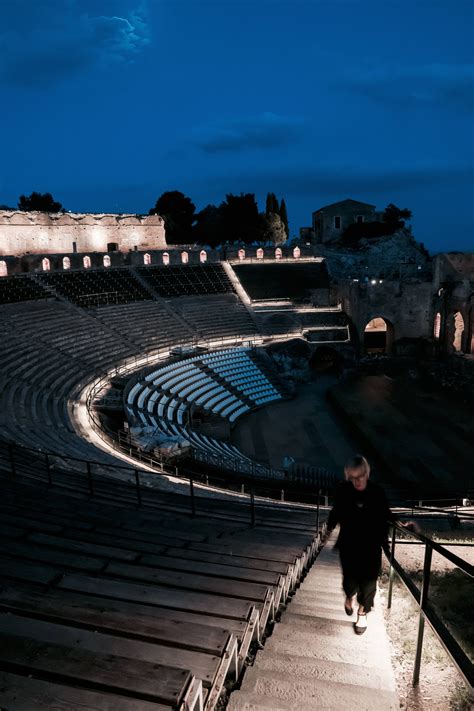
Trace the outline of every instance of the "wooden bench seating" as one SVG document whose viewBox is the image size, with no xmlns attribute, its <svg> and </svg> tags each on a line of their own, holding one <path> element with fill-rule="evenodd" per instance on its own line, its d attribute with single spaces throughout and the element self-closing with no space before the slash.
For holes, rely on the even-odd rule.
<svg viewBox="0 0 474 711">
<path fill-rule="evenodd" d="M 1 678 L 6 694 L 13 694 L 22 677 L 33 677 L 24 685 L 25 711 L 30 693 L 41 699 L 58 698 L 71 699 L 71 709 L 96 694 L 99 709 L 108 708 L 107 703 L 117 697 L 117 709 L 124 700 L 176 709 L 215 709 L 225 681 L 236 682 L 253 641 L 261 640 L 268 622 L 287 599 L 314 554 L 315 529 L 311 514 L 305 511 L 262 505 L 261 524 L 251 530 L 245 505 L 222 498 L 198 497 L 203 506 L 202 516 L 191 517 L 185 495 L 153 491 L 157 509 L 138 511 L 122 502 L 118 505 L 67 496 L 51 488 L 47 490 L 2 478 L 4 494 L 0 503 L 0 648 L 0 663 L 6 675 Z"/>
</svg>

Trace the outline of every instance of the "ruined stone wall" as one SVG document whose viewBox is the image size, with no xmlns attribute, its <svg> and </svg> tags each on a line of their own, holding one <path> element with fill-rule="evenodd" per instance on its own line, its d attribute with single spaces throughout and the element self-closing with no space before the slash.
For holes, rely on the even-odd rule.
<svg viewBox="0 0 474 711">
<path fill-rule="evenodd" d="M 454 282 L 466 280 L 474 281 L 474 253 L 442 253 L 437 255 L 434 260 L 434 282 L 437 287 L 441 286 L 444 282 Z"/>
<path fill-rule="evenodd" d="M 109 245 L 116 245 L 116 249 L 123 252 L 133 249 L 166 249 L 164 221 L 159 215 L 143 216 L 127 214 L 44 213 L 40 212 L 0 211 L 0 255 L 46 254 L 80 252 L 104 252 L 109 250 Z"/>
<path fill-rule="evenodd" d="M 338 293 L 344 309 L 351 319 L 360 342 L 362 342 L 365 327 L 372 318 L 380 317 L 389 322 L 393 327 L 395 340 L 402 338 L 429 338 L 432 334 L 433 314 L 431 282 L 417 282 L 385 281 L 381 284 L 361 283 L 345 281 L 338 284 Z"/>
</svg>

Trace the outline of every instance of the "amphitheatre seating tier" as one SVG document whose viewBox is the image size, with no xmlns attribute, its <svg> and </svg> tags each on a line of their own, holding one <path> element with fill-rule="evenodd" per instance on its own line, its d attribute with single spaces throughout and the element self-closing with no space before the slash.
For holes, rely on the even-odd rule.
<svg viewBox="0 0 474 711">
<path fill-rule="evenodd" d="M 190 517 L 188 497 L 156 491 L 147 493 L 149 511 L 135 511 L 126 485 L 117 482 L 102 492 L 100 501 L 89 500 L 78 491 L 73 499 L 54 487 L 48 489 L 2 478 L 0 582 L 0 660 L 10 670 L 1 676 L 3 700 L 20 688 L 27 705 L 29 696 L 64 698 L 67 708 L 75 709 L 87 701 L 99 709 L 183 708 L 199 708 L 191 702 L 201 692 L 206 710 L 214 709 L 225 681 L 235 681 L 246 659 L 251 641 L 261 639 L 267 624 L 288 598 L 315 555 L 317 542 L 313 513 L 297 507 L 258 505 L 256 526 L 251 529 L 246 505 L 228 498 L 198 497 L 198 516 Z"/>
<path fill-rule="evenodd" d="M 46 290 L 32 278 L 28 275 L 16 275 L 0 278 L 0 304 L 4 304 L 48 298 L 51 298 L 51 294 Z"/>
<path fill-rule="evenodd" d="M 181 316 L 188 325 L 199 338 L 213 340 L 251 336 L 257 333 L 257 328 L 248 310 L 235 294 L 227 294 L 213 297 L 187 298 L 183 297 L 178 299 L 174 299 L 170 302 L 175 312 Z"/>
<path fill-rule="evenodd" d="M 147 300 L 152 298 L 150 294 L 128 268 L 111 268 L 107 269 L 67 271 L 44 273 L 38 276 L 43 282 L 74 303 L 81 306 L 92 306 L 111 303 L 123 303 Z"/>
<path fill-rule="evenodd" d="M 156 434 L 167 435 L 189 441 L 195 449 L 229 459 L 225 468 L 248 470 L 253 462 L 237 449 L 217 439 L 203 436 L 193 431 L 191 421 L 195 408 L 209 415 L 218 415 L 232 423 L 239 417 L 251 409 L 282 398 L 281 393 L 262 371 L 253 359 L 251 350 L 247 348 L 229 348 L 195 356 L 155 368 L 142 379 L 132 385 L 126 394 L 126 407 L 132 426 L 153 427 Z"/>
<path fill-rule="evenodd" d="M 300 300 L 309 299 L 311 289 L 329 289 L 329 279 L 325 262 L 282 263 L 276 262 L 275 263 L 253 264 L 234 264 L 233 268 L 243 287 L 252 300 L 259 300 L 285 298 Z"/>
<path fill-rule="evenodd" d="M 207 295 L 225 293 L 234 291 L 232 284 L 222 265 L 210 263 L 212 264 L 191 265 L 148 266 L 136 268 L 139 274 L 160 296 L 168 298 L 178 296 Z"/>
</svg>

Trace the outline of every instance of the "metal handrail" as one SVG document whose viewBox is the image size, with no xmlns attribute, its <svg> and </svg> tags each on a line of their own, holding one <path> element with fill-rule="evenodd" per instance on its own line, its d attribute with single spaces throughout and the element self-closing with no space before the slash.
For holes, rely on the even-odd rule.
<svg viewBox="0 0 474 711">
<path fill-rule="evenodd" d="M 395 571 L 419 606 L 419 619 L 413 678 L 412 682 L 414 686 L 418 685 L 419 680 L 424 634 L 425 619 L 427 621 L 466 680 L 470 685 L 474 686 L 474 666 L 470 659 L 434 609 L 429 600 L 429 589 L 431 570 L 432 553 L 434 551 L 444 557 L 469 576 L 474 579 L 474 566 L 448 550 L 441 544 L 422 534 L 411 531 L 397 522 L 390 522 L 392 532 L 390 550 L 385 552 L 390 562 L 387 608 L 391 609 L 394 573 Z M 395 556 L 397 531 L 407 533 L 415 538 L 417 542 L 425 545 L 425 550 L 421 590 L 416 586 Z"/>
</svg>

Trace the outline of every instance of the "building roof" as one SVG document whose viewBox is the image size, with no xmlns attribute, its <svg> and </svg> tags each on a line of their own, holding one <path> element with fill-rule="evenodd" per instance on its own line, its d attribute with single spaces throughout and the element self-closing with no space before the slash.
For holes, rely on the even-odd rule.
<svg viewBox="0 0 474 711">
<path fill-rule="evenodd" d="M 341 206 L 352 207 L 360 206 L 367 207 L 375 209 L 376 206 L 374 205 L 351 199 L 348 198 L 344 200 L 333 203 L 322 207 L 315 211 L 313 214 L 326 210 Z"/>
</svg>

